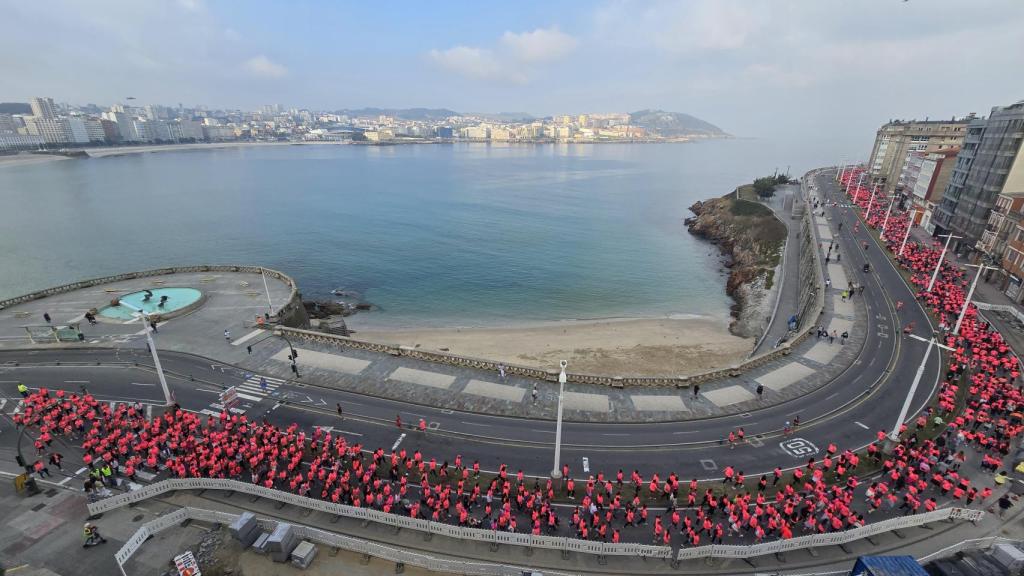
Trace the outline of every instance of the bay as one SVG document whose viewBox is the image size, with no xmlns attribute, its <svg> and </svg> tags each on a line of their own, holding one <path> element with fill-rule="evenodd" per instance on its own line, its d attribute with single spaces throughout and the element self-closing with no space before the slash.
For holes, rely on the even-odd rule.
<svg viewBox="0 0 1024 576">
<path fill-rule="evenodd" d="M 796 158 L 785 149 L 763 141 L 738 139 L 681 144 L 526 145 L 471 144 L 372 146 L 259 146 L 127 155 L 0 168 L 0 272 L 0 299 L 79 279 L 142 269 L 202 263 L 259 264 L 293 275 L 307 297 L 329 298 L 333 287 L 355 291 L 380 308 L 352 319 L 360 327 L 493 326 L 588 318 L 694 316 L 726 319 L 729 304 L 716 248 L 688 235 L 682 222 L 695 200 L 723 194 L 746 181 L 793 163 L 794 174 L 814 166 L 814 154 Z"/>
</svg>

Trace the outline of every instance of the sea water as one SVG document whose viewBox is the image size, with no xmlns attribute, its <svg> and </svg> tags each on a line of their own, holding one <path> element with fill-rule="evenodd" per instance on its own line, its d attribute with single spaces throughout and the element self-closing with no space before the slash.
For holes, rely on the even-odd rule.
<svg viewBox="0 0 1024 576">
<path fill-rule="evenodd" d="M 504 145 L 493 144 L 260 146 L 144 154 L 0 167 L 0 299 L 80 279 L 135 270 L 202 263 L 263 265 L 294 276 L 306 298 L 332 298 L 331 289 L 351 290 L 378 308 L 357 318 L 359 327 L 484 326 L 609 317 L 728 316 L 728 304 L 718 249 L 688 234 L 682 222 L 694 201 L 725 193 L 756 176 L 797 163 L 778 148 L 756 140 L 725 140 L 678 144 Z"/>
</svg>

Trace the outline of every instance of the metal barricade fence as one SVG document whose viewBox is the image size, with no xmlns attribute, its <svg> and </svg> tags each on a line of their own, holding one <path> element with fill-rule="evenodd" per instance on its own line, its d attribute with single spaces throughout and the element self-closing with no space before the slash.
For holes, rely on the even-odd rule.
<svg viewBox="0 0 1024 576">
<path fill-rule="evenodd" d="M 171 491 L 185 489 L 209 489 L 235 491 L 337 516 L 352 518 L 460 539 L 536 548 L 560 550 L 606 556 L 642 556 L 656 558 L 672 558 L 672 548 L 663 546 L 632 544 L 616 544 L 554 536 L 542 536 L 457 526 L 314 499 L 237 480 L 221 479 L 190 478 L 164 480 L 137 490 L 87 504 L 89 512 L 94 515 Z M 710 557 L 747 558 L 810 547 L 843 544 L 891 530 L 916 526 L 945 519 L 978 521 L 985 515 L 982 510 L 946 508 L 922 514 L 884 520 L 861 527 L 840 532 L 811 535 L 753 545 L 709 545 L 692 548 L 680 548 L 675 557 L 679 560 Z"/>
</svg>

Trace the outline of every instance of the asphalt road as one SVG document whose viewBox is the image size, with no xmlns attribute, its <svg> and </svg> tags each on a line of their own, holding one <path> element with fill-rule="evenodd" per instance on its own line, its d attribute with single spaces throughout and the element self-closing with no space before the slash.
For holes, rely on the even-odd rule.
<svg viewBox="0 0 1024 576">
<path fill-rule="evenodd" d="M 868 336 L 857 362 L 828 385 L 801 398 L 738 416 L 649 424 L 564 423 L 562 461 L 570 465 L 574 476 L 586 475 L 582 459 L 587 458 L 590 473 L 640 470 L 645 475 L 674 471 L 684 478 L 718 478 L 726 464 L 746 472 L 748 477 L 772 470 L 777 464 L 785 468 L 802 465 L 810 455 L 821 456 L 831 440 L 841 449 L 860 448 L 875 440 L 877 430 L 891 430 L 926 347 L 922 342 L 902 337 L 901 327 L 913 320 L 922 334 L 930 323 L 895 269 L 873 241 L 866 252 L 860 248 L 868 233 L 852 236 L 856 216 L 850 207 L 826 208 L 833 220 L 846 222 L 838 238 L 844 260 L 859 272 L 850 280 L 867 285 L 863 297 L 868 308 Z M 370 448 L 400 446 L 410 450 L 421 449 L 427 459 L 435 455 L 440 462 L 461 453 L 465 462 L 479 461 L 484 469 L 495 470 L 501 462 L 530 475 L 546 476 L 552 469 L 554 430 L 553 422 L 451 411 L 302 384 L 295 380 L 282 384 L 265 397 L 241 400 L 250 417 L 281 424 L 296 422 L 305 427 L 329 426 Z M 17 402 L 15 381 L 23 381 L 31 387 L 76 390 L 83 386 L 100 399 L 161 404 L 163 395 L 146 349 L 0 351 L 0 394 L 6 401 L 0 412 L 10 413 Z M 166 352 L 159 357 L 179 405 L 191 410 L 215 410 L 221 388 L 242 383 L 245 372 L 195 356 Z M 930 359 L 909 416 L 926 404 L 939 380 L 937 351 Z M 829 177 L 821 177 L 816 184 L 826 198 L 848 202 Z M 722 439 L 742 425 L 750 442 L 732 449 Z M 799 414 L 801 428 L 790 437 L 781 437 L 782 424 Z M 421 417 L 430 424 L 425 435 L 413 429 Z M 896 319 L 894 300 L 907 303 Z M 863 262 L 871 262 L 872 273 L 860 274 Z M 404 430 L 396 429 L 396 415 L 401 415 Z M 344 418 L 337 417 L 336 403 L 343 405 Z M 13 435 L 3 434 L 0 442 L 10 442 Z"/>
</svg>

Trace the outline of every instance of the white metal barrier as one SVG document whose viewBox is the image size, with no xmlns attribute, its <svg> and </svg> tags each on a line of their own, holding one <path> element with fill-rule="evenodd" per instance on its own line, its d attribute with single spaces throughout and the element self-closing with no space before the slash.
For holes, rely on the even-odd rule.
<svg viewBox="0 0 1024 576">
<path fill-rule="evenodd" d="M 525 572 L 529 572 L 528 568 L 499 564 L 445 559 L 402 549 L 301 525 L 293 525 L 296 535 L 302 539 L 391 561 L 416 566 L 437 572 L 461 574 L 476 576 L 520 576 Z M 138 549 L 152 536 L 187 519 L 225 524 L 230 524 L 238 519 L 239 515 L 197 508 L 185 507 L 144 524 L 114 556 L 123 575 L 126 574 L 123 566 Z M 273 531 L 279 521 L 259 517 L 258 524 L 266 531 Z M 560 576 L 572 576 L 568 573 L 545 570 L 545 574 L 554 574 Z"/>
<path fill-rule="evenodd" d="M 218 490 L 235 491 L 333 515 L 369 521 L 459 539 L 608 556 L 637 556 L 654 558 L 671 559 L 673 555 L 671 547 L 626 543 L 612 544 L 566 537 L 540 536 L 457 526 L 314 499 L 241 481 L 226 479 L 189 478 L 164 480 L 133 491 L 87 504 L 90 514 L 95 515 L 176 490 Z M 913 527 L 942 520 L 966 520 L 975 522 L 984 517 L 984 511 L 959 508 L 945 508 L 936 511 L 876 522 L 859 528 L 833 533 L 806 536 L 754 545 L 710 545 L 680 549 L 676 556 L 678 560 L 709 557 L 730 558 L 748 558 L 809 547 L 843 544 L 891 530 Z"/>
</svg>

